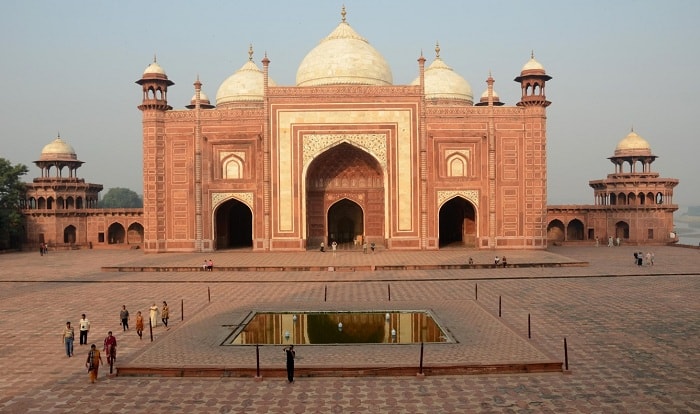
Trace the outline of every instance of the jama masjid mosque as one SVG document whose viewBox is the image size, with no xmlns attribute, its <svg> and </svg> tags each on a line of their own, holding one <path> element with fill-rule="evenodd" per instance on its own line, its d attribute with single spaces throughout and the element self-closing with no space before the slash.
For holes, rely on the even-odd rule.
<svg viewBox="0 0 700 414">
<path fill-rule="evenodd" d="M 258 251 L 302 251 L 335 242 L 351 246 L 372 243 L 387 249 L 430 250 L 452 245 L 480 249 L 545 249 L 549 241 L 572 243 L 620 235 L 626 242 L 663 244 L 673 241 L 672 194 L 677 180 L 660 178 L 650 167 L 655 158 L 647 142 L 633 132 L 621 141 L 611 159 L 616 171 L 603 180 L 591 181 L 596 201 L 594 206 L 547 206 L 546 129 L 546 84 L 551 78 L 533 55 L 514 79 L 521 89 L 520 101 L 510 106 L 500 101 L 491 76 L 486 79 L 487 88 L 476 102 L 470 84 L 442 59 L 439 45 L 430 64 L 421 54 L 416 61 L 416 79 L 407 85 L 394 85 L 390 66 L 375 48 L 348 24 L 344 7 L 339 25 L 306 55 L 296 71 L 296 86 L 278 86 L 269 75 L 271 60 L 264 56 L 261 68 L 254 62 L 252 46 L 242 67 L 222 82 L 212 103 L 196 79 L 193 98 L 183 109 L 173 109 L 166 96 L 174 83 L 155 59 L 136 82 L 142 89 L 144 208 L 136 214 L 127 210 L 113 215 L 91 210 L 102 185 L 87 185 L 81 204 L 47 202 L 72 195 L 47 192 L 47 187 L 79 181 L 75 172 L 80 163 L 70 145 L 48 145 L 41 154 L 42 177 L 30 184 L 24 209 L 29 221 L 39 216 L 44 224 L 63 209 L 87 210 L 73 215 L 78 224 L 29 225 L 28 242 L 37 243 L 39 239 L 67 242 L 64 225 L 85 229 L 74 233 L 73 244 L 113 245 L 115 233 L 123 244 L 137 244 L 147 252 L 196 252 L 242 247 Z M 64 166 L 70 171 L 69 177 L 60 176 Z"/>
</svg>

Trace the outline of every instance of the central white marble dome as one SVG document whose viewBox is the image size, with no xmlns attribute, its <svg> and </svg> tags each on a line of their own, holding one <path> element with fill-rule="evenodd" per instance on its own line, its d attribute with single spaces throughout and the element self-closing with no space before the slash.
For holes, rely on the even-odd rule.
<svg viewBox="0 0 700 414">
<path fill-rule="evenodd" d="M 393 84 L 393 78 L 391 69 L 381 54 L 364 38 L 354 31 L 345 20 L 345 11 L 343 10 L 343 19 L 333 32 L 325 38 L 312 50 L 306 55 L 297 70 L 296 81 L 297 86 L 312 86 L 345 84 L 385 86 Z"/>
</svg>

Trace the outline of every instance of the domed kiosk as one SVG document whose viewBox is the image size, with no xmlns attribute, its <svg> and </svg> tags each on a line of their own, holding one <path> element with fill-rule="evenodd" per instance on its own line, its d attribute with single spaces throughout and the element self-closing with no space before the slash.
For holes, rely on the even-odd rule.
<svg viewBox="0 0 700 414">
<path fill-rule="evenodd" d="M 44 247 L 41 252 L 58 249 L 75 249 L 83 247 L 98 247 L 112 244 L 119 245 L 139 246 L 143 239 L 143 227 L 139 220 L 143 213 L 142 209 L 98 209 L 99 192 L 104 188 L 101 184 L 86 183 L 84 179 L 78 177 L 77 171 L 84 162 L 79 160 L 73 147 L 59 136 L 55 140 L 44 146 L 38 160 L 33 161 L 41 171 L 41 176 L 26 184 L 25 198 L 21 203 L 26 225 L 26 236 L 25 245 L 33 248 Z"/>
</svg>

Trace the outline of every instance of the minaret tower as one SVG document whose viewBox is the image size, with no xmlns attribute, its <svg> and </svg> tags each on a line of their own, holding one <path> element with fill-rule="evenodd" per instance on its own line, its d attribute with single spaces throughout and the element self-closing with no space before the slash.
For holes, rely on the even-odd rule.
<svg viewBox="0 0 700 414">
<path fill-rule="evenodd" d="M 521 84 L 522 94 L 521 100 L 516 105 L 523 108 L 523 159 L 526 160 L 521 169 L 523 179 L 520 184 L 523 204 L 522 228 L 526 239 L 532 240 L 534 249 L 546 246 L 547 242 L 547 169 L 546 146 L 547 138 L 546 109 L 550 104 L 545 95 L 545 83 L 552 78 L 545 71 L 544 67 L 535 59 L 533 51 L 530 59 L 523 67 L 520 75 L 513 80 Z"/>
<path fill-rule="evenodd" d="M 142 86 L 143 95 L 142 102 L 138 107 L 143 113 L 142 123 L 143 131 L 143 173 L 144 181 L 143 185 L 144 225 L 144 249 L 148 252 L 166 251 L 166 234 L 167 224 L 162 212 L 165 211 L 166 194 L 165 141 L 165 113 L 173 108 L 167 102 L 167 89 L 175 83 L 170 81 L 162 67 L 158 64 L 154 56 L 154 61 L 147 67 L 142 76 L 136 83 Z"/>
</svg>

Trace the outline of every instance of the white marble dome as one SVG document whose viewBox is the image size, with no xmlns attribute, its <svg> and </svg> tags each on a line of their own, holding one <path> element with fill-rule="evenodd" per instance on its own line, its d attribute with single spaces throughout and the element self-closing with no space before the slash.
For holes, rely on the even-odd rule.
<svg viewBox="0 0 700 414">
<path fill-rule="evenodd" d="M 72 146 L 63 140 L 59 136 L 55 140 L 43 147 L 40 157 L 40 160 L 77 160 L 77 157 L 75 151 Z"/>
<path fill-rule="evenodd" d="M 297 70 L 296 81 L 296 86 L 314 86 L 344 84 L 389 86 L 394 82 L 391 69 L 381 54 L 364 38 L 352 29 L 345 19 L 343 10 L 343 20 L 334 31 L 325 38 L 312 50 L 305 56 Z"/>
<path fill-rule="evenodd" d="M 239 102 L 262 101 L 264 94 L 264 74 L 252 60 L 252 57 L 237 71 L 226 79 L 220 86 L 216 95 L 216 102 L 217 106 L 223 104 L 234 102 Z M 276 83 L 270 78 L 268 78 L 268 86 L 276 86 Z"/>
<path fill-rule="evenodd" d="M 437 55 L 434 61 L 426 68 L 424 73 L 425 91 L 426 99 L 452 99 L 473 102 L 473 94 L 471 86 L 463 77 L 458 74 L 439 57 L 439 45 L 436 49 Z M 421 79 L 417 78 L 411 82 L 411 85 L 418 85 Z"/>
<path fill-rule="evenodd" d="M 544 66 L 534 58 L 534 51 L 530 58 L 521 69 L 521 74 L 534 74 L 532 73 L 541 74 L 545 74 L 546 72 Z"/>
<path fill-rule="evenodd" d="M 632 131 L 619 142 L 615 149 L 615 156 L 644 155 L 652 155 L 649 143 L 643 138 L 633 131 Z"/>
<path fill-rule="evenodd" d="M 203 92 L 204 91 L 200 91 L 200 102 L 203 104 L 209 104 L 210 102 L 208 95 Z M 195 93 L 191 99 L 191 105 L 195 105 L 197 96 L 196 91 Z"/>
</svg>

